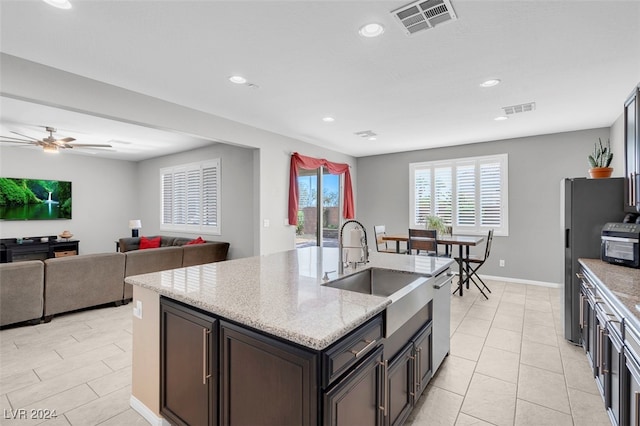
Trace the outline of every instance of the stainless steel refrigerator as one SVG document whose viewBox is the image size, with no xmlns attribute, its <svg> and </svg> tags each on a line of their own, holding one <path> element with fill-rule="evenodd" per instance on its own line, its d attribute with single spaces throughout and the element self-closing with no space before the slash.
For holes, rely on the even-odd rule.
<svg viewBox="0 0 640 426">
<path fill-rule="evenodd" d="M 577 344 L 580 344 L 579 311 L 579 298 L 580 282 L 576 275 L 579 271 L 578 258 L 600 258 L 601 232 L 603 225 L 608 222 L 622 222 L 625 215 L 624 210 L 624 178 L 591 179 L 583 178 L 569 178 L 563 180 L 561 184 L 561 216 L 564 246 L 564 272 L 563 305 L 565 338 Z"/>
</svg>

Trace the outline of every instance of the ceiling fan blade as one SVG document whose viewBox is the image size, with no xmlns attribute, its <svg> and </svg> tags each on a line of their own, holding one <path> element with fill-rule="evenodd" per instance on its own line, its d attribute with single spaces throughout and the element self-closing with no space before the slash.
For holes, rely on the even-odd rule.
<svg viewBox="0 0 640 426">
<path fill-rule="evenodd" d="M 30 140 L 22 138 L 17 138 L 9 136 L 0 136 L 0 138 L 6 139 L 10 139 L 18 141 L 31 142 Z"/>
<path fill-rule="evenodd" d="M 31 140 L 36 141 L 40 141 L 39 139 L 28 136 L 14 131 L 10 131 L 10 132 L 24 137 Z"/>
<path fill-rule="evenodd" d="M 106 144 L 66 144 L 65 143 L 66 147 L 73 148 L 88 148 L 92 147 L 99 148 L 112 148 L 112 145 Z"/>
<path fill-rule="evenodd" d="M 70 137 L 66 137 L 61 139 L 56 140 L 56 143 L 62 142 L 63 143 L 67 143 L 75 141 L 77 139 Z"/>
<path fill-rule="evenodd" d="M 6 140 L 0 139 L 0 142 L 11 143 L 18 144 L 35 145 L 33 146 L 38 145 L 36 142 L 27 141 L 11 140 Z"/>
</svg>

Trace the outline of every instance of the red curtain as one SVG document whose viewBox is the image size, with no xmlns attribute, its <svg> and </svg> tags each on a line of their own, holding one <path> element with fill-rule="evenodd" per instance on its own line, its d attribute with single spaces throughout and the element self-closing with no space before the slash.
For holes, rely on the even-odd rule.
<svg viewBox="0 0 640 426">
<path fill-rule="evenodd" d="M 351 178 L 348 164 L 330 162 L 325 159 L 320 159 L 304 156 L 294 152 L 291 157 L 290 176 L 289 205 L 289 225 L 298 225 L 298 218 L 297 216 L 299 199 L 298 176 L 298 169 L 316 169 L 322 167 L 326 167 L 330 174 L 345 174 L 344 185 L 344 191 L 343 214 L 344 218 L 352 220 L 355 216 Z"/>
</svg>

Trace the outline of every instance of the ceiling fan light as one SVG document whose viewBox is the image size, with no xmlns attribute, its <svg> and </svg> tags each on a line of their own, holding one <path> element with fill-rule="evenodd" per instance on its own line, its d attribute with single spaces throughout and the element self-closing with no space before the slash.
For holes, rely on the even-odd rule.
<svg viewBox="0 0 640 426">
<path fill-rule="evenodd" d="M 42 0 L 48 4 L 57 8 L 64 9 L 69 9 L 73 8 L 69 0 Z"/>
<path fill-rule="evenodd" d="M 58 146 L 52 145 L 45 145 L 47 146 L 43 146 L 43 151 L 47 153 L 59 153 L 59 149 Z"/>
</svg>

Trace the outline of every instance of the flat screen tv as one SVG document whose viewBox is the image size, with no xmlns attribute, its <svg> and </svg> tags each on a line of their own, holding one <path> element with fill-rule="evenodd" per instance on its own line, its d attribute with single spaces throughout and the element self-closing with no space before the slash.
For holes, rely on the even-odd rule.
<svg viewBox="0 0 640 426">
<path fill-rule="evenodd" d="M 0 220 L 45 220 L 72 219 L 72 197 L 71 182 L 66 181 L 20 178 L 10 178 L 0 177 Z"/>
</svg>

